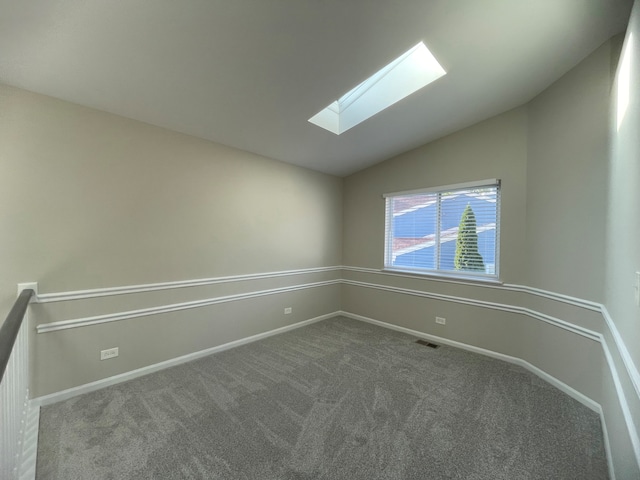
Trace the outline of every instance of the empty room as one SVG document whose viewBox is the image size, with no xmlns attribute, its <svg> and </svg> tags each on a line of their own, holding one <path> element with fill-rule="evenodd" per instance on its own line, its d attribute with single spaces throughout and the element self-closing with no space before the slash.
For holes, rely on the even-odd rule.
<svg viewBox="0 0 640 480">
<path fill-rule="evenodd" d="M 431 0 L 392 2 L 317 0 L 191 0 L 173 1 L 0 0 L 0 479 L 5 480 L 199 479 L 390 479 L 593 479 L 640 480 L 640 0 Z"/>
</svg>

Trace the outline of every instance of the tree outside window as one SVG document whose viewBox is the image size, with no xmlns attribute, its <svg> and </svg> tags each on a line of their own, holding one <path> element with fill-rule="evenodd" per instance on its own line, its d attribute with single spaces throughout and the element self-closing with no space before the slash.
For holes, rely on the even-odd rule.
<svg viewBox="0 0 640 480">
<path fill-rule="evenodd" d="M 456 270 L 471 271 L 485 271 L 485 267 L 483 259 L 478 250 L 478 237 L 476 223 L 476 218 L 471 205 L 467 205 L 463 213 L 460 221 L 456 243 L 456 249 L 454 263 Z"/>
</svg>

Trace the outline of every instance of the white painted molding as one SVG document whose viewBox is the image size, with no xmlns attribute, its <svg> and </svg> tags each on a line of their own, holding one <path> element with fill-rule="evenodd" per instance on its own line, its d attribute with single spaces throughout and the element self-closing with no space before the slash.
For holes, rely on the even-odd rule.
<svg viewBox="0 0 640 480">
<path fill-rule="evenodd" d="M 502 284 L 498 282 L 470 281 L 428 275 L 423 275 L 407 272 L 393 272 L 385 270 L 361 267 L 343 266 L 343 270 L 362 273 L 409 278 L 427 281 L 432 281 L 442 283 L 448 283 L 460 285 L 503 290 L 527 293 L 590 310 L 599 312 L 601 304 L 583 299 L 523 285 L 513 284 Z"/>
<path fill-rule="evenodd" d="M 596 312 L 600 312 L 600 308 L 601 304 L 587 300 L 537 288 L 523 285 L 511 284 L 505 284 L 501 287 L 504 289 L 526 293 L 540 297 L 543 297 L 555 301 L 571 305 Z"/>
<path fill-rule="evenodd" d="M 528 308 L 462 297 L 345 279 L 342 274 L 339 279 L 310 283 L 225 296 L 97 316 L 61 321 L 38 325 L 37 332 L 42 333 L 182 310 L 329 285 L 339 284 L 356 286 L 504 311 L 527 316 L 544 322 L 601 343 L 615 386 L 616 391 L 634 449 L 636 460 L 640 467 L 640 441 L 617 369 L 606 341 L 602 334 Z M 398 277 L 525 293 L 600 313 L 613 338 L 614 347 L 618 351 L 639 400 L 640 398 L 640 374 L 614 322 L 603 304 L 523 285 L 487 283 L 435 277 L 409 273 L 384 271 L 370 268 L 346 266 L 333 266 L 314 268 L 161 283 L 44 294 L 37 296 L 40 303 L 57 302 L 153 291 L 307 274 L 338 271 L 342 270 L 391 277 Z M 280 329 L 252 337 L 145 368 L 37 399 L 47 404 L 133 378 L 229 348 L 285 331 Z M 602 415 L 602 411 L 599 405 L 561 382 L 523 360 L 388 324 L 345 312 L 337 312 L 343 315 L 383 326 L 469 350 L 521 365 Z M 331 314 L 284 329 L 295 328 L 336 315 Z M 608 438 L 605 431 L 605 442 L 609 450 Z"/>
<path fill-rule="evenodd" d="M 338 271 L 342 270 L 391 277 L 400 277 L 477 287 L 519 292 L 525 293 L 600 313 L 604 319 L 604 323 L 609 330 L 634 388 L 636 396 L 640 399 L 640 374 L 616 326 L 604 305 L 583 299 L 523 285 L 477 282 L 428 276 L 411 273 L 393 272 L 370 268 L 347 266 L 332 266 L 313 268 L 182 281 L 43 294 L 38 295 L 37 301 L 43 303 L 65 301 L 179 288 L 307 274 Z M 240 300 L 333 284 L 343 284 L 375 289 L 498 310 L 524 315 L 605 344 L 601 334 L 534 310 L 518 306 L 427 292 L 341 278 L 341 279 L 292 286 L 175 304 L 130 311 L 42 324 L 37 326 L 38 333 L 42 333 L 133 318 L 207 306 L 215 304 Z"/>
<path fill-rule="evenodd" d="M 342 280 L 331 280 L 325 281 L 271 289 L 238 294 L 180 303 L 158 306 L 135 310 L 95 316 L 47 323 L 41 324 L 36 327 L 37 333 L 44 333 L 105 323 L 184 310 L 203 307 L 217 304 L 249 299 L 270 295 L 290 292 L 331 285 L 340 284 Z"/>
<path fill-rule="evenodd" d="M 620 334 L 607 309 L 603 304 L 602 306 L 602 314 L 615 342 L 615 345 L 622 359 L 628 374 L 634 387 L 637 396 L 640 398 L 640 374 L 633 361 Z"/>
<path fill-rule="evenodd" d="M 307 274 L 340 271 L 342 266 L 331 266 L 329 267 L 322 267 L 252 274 L 239 275 L 188 280 L 159 283 L 124 286 L 100 288 L 95 289 L 39 294 L 37 297 L 37 303 L 44 303 L 86 299 L 100 297 L 174 289 L 234 282 L 274 278 L 288 276 Z"/>
<path fill-rule="evenodd" d="M 463 349 L 519 365 L 530 371 L 600 415 L 602 423 L 605 447 L 608 463 L 609 472 L 611 480 L 615 480 L 610 443 L 603 411 L 600 404 L 534 365 L 525 360 L 478 347 L 399 326 L 391 324 L 353 313 L 341 311 L 340 315 L 350 318 L 370 323 L 418 337 Z M 636 462 L 640 468 L 640 441 L 619 377 L 618 372 L 605 340 L 600 334 L 599 342 L 602 346 L 614 383 L 616 391 L 633 448 Z"/>
<path fill-rule="evenodd" d="M 341 311 L 339 314 L 346 317 L 380 326 L 389 329 L 397 331 L 421 338 L 473 352 L 521 366 L 528 370 L 584 405 L 593 411 L 599 414 L 601 408 L 599 404 L 590 398 L 532 364 L 520 358 L 507 355 L 482 348 L 414 330 L 345 311 Z"/>
<path fill-rule="evenodd" d="M 601 406 L 599 406 L 599 412 L 603 434 L 604 440 L 604 446 L 607 460 L 608 468 L 609 480 L 616 480 L 615 470 L 614 470 L 610 439 L 609 438 L 609 434 L 605 419 L 604 412 Z"/>
<path fill-rule="evenodd" d="M 599 303 L 562 294 L 523 285 L 511 284 L 498 284 L 462 281 L 421 275 L 385 271 L 371 268 L 343 266 L 343 270 L 356 272 L 389 276 L 407 277 L 424 280 L 456 284 L 468 286 L 506 290 L 526 293 L 600 313 L 613 338 L 635 390 L 637 396 L 640 401 L 640 374 L 622 338 L 605 305 Z M 522 313 L 544 321 L 548 320 L 555 325 L 557 320 L 535 311 L 527 309 L 520 309 L 527 311 Z M 581 328 L 574 325 L 568 324 L 575 328 Z M 556 325 L 564 328 L 561 323 Z M 569 322 L 559 321 L 566 324 Z M 586 332 L 595 333 L 591 331 Z"/>
<path fill-rule="evenodd" d="M 336 284 L 343 284 L 438 300 L 451 302 L 525 315 L 594 340 L 599 340 L 599 334 L 590 330 L 533 310 L 522 307 L 447 295 L 431 293 L 423 291 L 350 280 L 331 280 L 325 281 L 238 294 L 193 301 L 159 306 L 135 310 L 47 323 L 36 326 L 38 334 L 105 323 L 202 307 L 223 303 L 300 290 Z"/>
<path fill-rule="evenodd" d="M 97 390 L 203 357 L 314 323 L 340 315 L 425 339 L 474 352 L 521 366 L 528 370 L 600 415 L 602 421 L 606 453 L 609 463 L 609 472 L 611 479 L 615 480 L 612 464 L 609 438 L 601 406 L 595 401 L 527 361 L 519 358 L 403 327 L 344 311 L 337 311 L 266 332 L 179 357 L 121 374 L 37 398 L 31 401 L 33 411 L 39 413 L 39 407 L 54 403 Z M 638 464 L 640 465 L 640 443 L 613 360 L 604 339 L 599 335 L 614 382 L 617 394 L 629 432 Z M 36 434 L 35 441 L 30 441 L 31 447 L 26 447 L 27 455 L 23 462 L 24 473 L 21 473 L 20 480 L 33 480 L 35 473 L 35 455 L 37 447 L 37 427 L 37 415 L 27 428 L 28 432 L 35 430 Z"/>
<path fill-rule="evenodd" d="M 302 321 L 296 323 L 244 338 L 161 362 L 117 375 L 33 399 L 33 404 L 38 407 L 49 405 L 83 394 L 91 392 L 149 374 L 161 370 L 188 362 L 226 350 L 257 341 L 275 335 L 283 333 L 324 320 L 338 316 L 340 311 L 327 314 Z"/>
<path fill-rule="evenodd" d="M 609 470 L 612 471 L 610 444 L 602 409 L 600 404 L 539 368 L 525 360 L 456 341 L 391 324 L 353 313 L 342 311 L 339 314 L 350 318 L 370 323 L 425 339 L 478 353 L 522 366 L 600 415 L 602 421 L 605 438 L 605 448 L 609 461 Z M 640 439 L 620 381 L 618 372 L 606 342 L 602 335 L 598 334 L 598 341 L 602 346 L 609 369 L 613 378 L 617 396 L 621 407 L 638 466 L 640 466 Z M 610 477 L 615 480 L 615 473 Z"/>
<path fill-rule="evenodd" d="M 616 392 L 632 445 L 637 465 L 640 467 L 640 440 L 628 403 L 626 399 L 626 395 L 622 386 L 616 366 L 606 341 L 603 337 L 601 342 L 605 356 L 608 365 L 613 379 Z"/>
<path fill-rule="evenodd" d="M 383 193 L 381 197 L 385 198 L 395 196 L 407 195 L 424 194 L 436 192 L 448 192 L 452 190 L 457 190 L 478 187 L 488 187 L 500 185 L 500 179 L 489 179 L 478 181 L 467 182 L 442 186 L 432 187 L 387 193 Z"/>
<path fill-rule="evenodd" d="M 357 281 L 349 280 L 342 280 L 343 284 L 392 292 L 401 294 L 433 299 L 503 311 L 524 315 L 572 332 L 595 341 L 599 341 L 600 334 L 591 330 L 584 328 L 554 317 L 526 308 L 522 307 L 460 297 L 426 292 L 419 290 L 415 290 Z"/>
</svg>

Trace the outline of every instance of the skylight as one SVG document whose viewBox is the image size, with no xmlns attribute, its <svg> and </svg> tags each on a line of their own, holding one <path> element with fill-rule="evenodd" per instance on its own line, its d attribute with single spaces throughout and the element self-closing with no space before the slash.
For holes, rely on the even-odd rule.
<svg viewBox="0 0 640 480">
<path fill-rule="evenodd" d="M 339 135 L 406 97 L 446 74 L 444 70 L 423 42 L 420 43 L 390 63 L 309 119 L 309 122 Z"/>
</svg>

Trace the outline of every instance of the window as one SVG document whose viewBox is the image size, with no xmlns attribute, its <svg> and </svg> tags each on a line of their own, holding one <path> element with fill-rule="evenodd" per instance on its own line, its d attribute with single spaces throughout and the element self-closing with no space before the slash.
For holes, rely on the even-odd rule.
<svg viewBox="0 0 640 480">
<path fill-rule="evenodd" d="M 485 181 L 406 192 L 386 194 L 385 268 L 429 274 L 460 276 L 481 279 L 498 279 L 500 188 L 500 180 L 485 180 Z"/>
<path fill-rule="evenodd" d="M 345 94 L 312 117 L 308 121 L 333 133 L 339 135 L 408 96 L 446 74 L 442 67 L 424 43 L 420 43 L 408 51 Z"/>
</svg>

